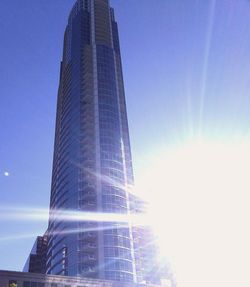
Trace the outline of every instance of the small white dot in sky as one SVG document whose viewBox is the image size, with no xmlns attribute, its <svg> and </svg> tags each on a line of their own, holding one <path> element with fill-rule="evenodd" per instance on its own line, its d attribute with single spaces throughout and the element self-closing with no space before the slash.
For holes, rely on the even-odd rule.
<svg viewBox="0 0 250 287">
<path fill-rule="evenodd" d="M 5 171 L 4 174 L 4 176 L 8 177 L 9 176 L 9 172 Z"/>
</svg>

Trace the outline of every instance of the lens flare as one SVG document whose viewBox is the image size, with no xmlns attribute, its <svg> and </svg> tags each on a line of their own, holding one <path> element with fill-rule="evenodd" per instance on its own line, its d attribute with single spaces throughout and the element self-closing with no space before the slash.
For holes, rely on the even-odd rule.
<svg viewBox="0 0 250 287">
<path fill-rule="evenodd" d="M 10 207 L 2 206 L 0 209 L 0 220 L 3 221 L 9 220 L 22 221 L 48 221 L 49 217 L 54 220 L 69 222 L 80 222 L 84 221 L 103 222 L 109 222 L 126 223 L 131 222 L 135 225 L 147 225 L 151 223 L 147 214 L 129 214 L 113 213 L 109 213 L 87 212 L 81 211 L 59 210 L 61 209 L 51 210 L 38 208 L 20 207 Z"/>
<path fill-rule="evenodd" d="M 142 190 L 150 203 L 150 217 L 157 235 L 162 255 L 167 257 L 177 278 L 179 286 L 192 286 L 195 280 L 191 270 L 195 271 L 197 282 L 203 282 L 207 275 L 208 270 L 211 270 L 211 280 L 208 279 L 209 284 L 199 284 L 199 286 L 209 286 L 213 277 L 213 272 L 217 272 L 216 279 L 221 280 L 219 286 L 226 286 L 222 283 L 227 281 L 228 274 L 237 274 L 237 278 L 241 277 L 242 271 L 246 275 L 250 252 L 249 246 L 250 234 L 247 227 L 250 216 L 249 205 L 249 197 L 250 183 L 249 179 L 250 157 L 250 140 L 223 142 L 203 140 L 199 139 L 178 147 L 166 149 L 148 159 L 147 166 L 137 178 L 136 190 L 139 194 Z M 229 258 L 233 258 L 237 265 L 233 264 Z"/>
</svg>

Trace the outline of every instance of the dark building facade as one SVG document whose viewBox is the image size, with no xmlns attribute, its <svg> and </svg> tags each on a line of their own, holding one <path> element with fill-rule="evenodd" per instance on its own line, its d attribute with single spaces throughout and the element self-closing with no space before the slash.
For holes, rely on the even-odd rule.
<svg viewBox="0 0 250 287">
<path fill-rule="evenodd" d="M 45 236 L 38 236 L 33 246 L 30 254 L 27 260 L 23 269 L 23 272 L 40 273 L 45 274 L 46 270 L 46 263 L 47 245 L 48 239 L 46 234 L 43 235 Z"/>
<path fill-rule="evenodd" d="M 94 278 L 115 280 L 123 282 L 137 282 L 133 231 L 129 221 L 122 224 L 116 221 L 115 216 L 113 222 L 91 221 L 72 221 L 62 220 L 59 215 L 61 210 L 97 213 L 107 213 L 129 215 L 131 211 L 129 196 L 129 190 L 133 183 L 133 175 L 125 99 L 118 31 L 113 9 L 109 5 L 109 0 L 78 0 L 70 13 L 64 37 L 63 58 L 61 63 L 60 80 L 58 92 L 56 124 L 51 191 L 50 206 L 50 215 L 48 231 L 48 246 L 46 268 L 46 274 L 89 277 Z"/>
</svg>

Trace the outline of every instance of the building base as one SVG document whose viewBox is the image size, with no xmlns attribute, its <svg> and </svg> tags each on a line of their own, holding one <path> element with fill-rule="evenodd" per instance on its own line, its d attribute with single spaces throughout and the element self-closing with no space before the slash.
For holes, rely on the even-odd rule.
<svg viewBox="0 0 250 287">
<path fill-rule="evenodd" d="M 56 275 L 50 275 L 31 273 L 11 271 L 4 271 L 0 270 L 0 287 L 101 287 L 146 287 L 157 287 L 160 285 L 146 284 L 141 284 L 121 283 L 123 282 L 105 280 L 85 278 L 81 277 L 62 276 Z M 164 284 L 163 286 L 168 286 Z"/>
</svg>

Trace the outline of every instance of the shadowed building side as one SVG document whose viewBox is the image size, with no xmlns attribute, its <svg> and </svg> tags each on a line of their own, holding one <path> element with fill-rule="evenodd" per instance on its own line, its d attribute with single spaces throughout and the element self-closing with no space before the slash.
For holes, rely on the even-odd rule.
<svg viewBox="0 0 250 287">
<path fill-rule="evenodd" d="M 47 246 L 48 240 L 46 232 L 43 236 L 39 236 L 37 237 L 32 249 L 23 269 L 23 272 L 38 273 L 45 274 L 46 272 L 46 260 Z"/>
</svg>

